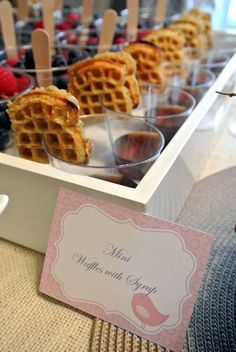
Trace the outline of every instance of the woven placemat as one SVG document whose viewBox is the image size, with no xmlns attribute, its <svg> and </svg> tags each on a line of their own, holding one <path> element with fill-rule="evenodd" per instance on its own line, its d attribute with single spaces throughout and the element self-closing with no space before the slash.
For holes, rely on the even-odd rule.
<svg viewBox="0 0 236 352">
<path fill-rule="evenodd" d="M 83 314 L 72 308 L 51 298 L 41 294 L 38 290 L 44 257 L 43 255 L 36 252 L 17 245 L 4 240 L 0 239 L 0 346 L 0 352 L 88 352 L 90 348 L 90 340 L 93 320 L 90 316 Z"/>
<path fill-rule="evenodd" d="M 234 230 L 236 222 L 236 168 L 231 168 L 218 173 L 206 178 L 195 185 L 179 217 L 178 222 L 184 225 L 210 233 L 215 236 L 213 245 L 203 280 L 187 332 L 183 349 L 184 352 L 232 352 L 236 351 L 236 234 Z M 91 352 L 148 352 L 167 351 L 167 350 L 116 327 L 99 319 L 95 319 L 93 329 L 93 334 L 91 344 Z"/>
</svg>

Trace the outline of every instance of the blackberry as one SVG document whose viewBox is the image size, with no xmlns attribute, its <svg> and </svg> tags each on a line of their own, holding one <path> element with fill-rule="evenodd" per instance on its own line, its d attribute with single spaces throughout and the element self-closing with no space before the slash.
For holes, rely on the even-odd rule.
<svg viewBox="0 0 236 352">
<path fill-rule="evenodd" d="M 68 65 L 70 65 L 78 61 L 79 61 L 83 60 L 89 57 L 89 54 L 85 51 L 75 50 L 71 50 L 68 55 Z"/>
<path fill-rule="evenodd" d="M 71 12 L 71 6 L 67 4 L 63 5 L 63 9 L 62 12 L 63 10 L 63 15 L 65 15 Z"/>
<path fill-rule="evenodd" d="M 0 128 L 0 151 L 3 151 L 6 147 L 10 140 L 10 131 L 2 128 Z"/>
<path fill-rule="evenodd" d="M 55 67 L 63 67 L 67 65 L 66 61 L 65 61 L 61 55 L 57 54 L 55 55 L 53 55 L 52 60 L 52 66 Z"/>
<path fill-rule="evenodd" d="M 24 62 L 25 68 L 30 69 L 35 69 L 35 65 L 33 55 L 33 53 L 31 49 L 27 49 L 25 52 L 25 58 Z"/>
<path fill-rule="evenodd" d="M 95 21 L 100 18 L 100 15 L 95 13 L 93 16 L 94 21 Z"/>
<path fill-rule="evenodd" d="M 0 111 L 0 129 L 3 129 L 10 130 L 11 126 L 11 122 L 9 117 L 6 111 Z M 1 104 L 0 106 L 1 108 Z"/>
<path fill-rule="evenodd" d="M 2 103 L 4 104 L 0 104 L 0 112 L 5 111 L 7 108 L 7 103 Z"/>
<path fill-rule="evenodd" d="M 12 67 L 17 68 L 24 69 L 25 67 L 25 61 L 19 61 Z"/>
<path fill-rule="evenodd" d="M 59 77 L 55 77 L 53 80 L 53 84 L 59 89 L 65 89 L 65 90 L 67 89 L 68 79 L 66 76 L 63 76 Z"/>
</svg>

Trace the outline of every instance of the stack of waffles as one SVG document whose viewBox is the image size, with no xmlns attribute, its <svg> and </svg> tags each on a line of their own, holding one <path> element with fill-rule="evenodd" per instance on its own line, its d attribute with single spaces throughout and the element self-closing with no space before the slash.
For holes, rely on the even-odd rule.
<svg viewBox="0 0 236 352">
<path fill-rule="evenodd" d="M 188 12 L 184 14 L 179 18 L 177 20 L 173 21 L 169 28 L 172 28 L 178 30 L 184 34 L 185 40 L 185 46 L 204 50 L 211 47 L 212 43 L 211 18 L 209 14 L 201 11 L 197 9 L 193 9 Z"/>
<path fill-rule="evenodd" d="M 196 8 L 191 9 L 188 14 L 197 20 L 202 23 L 203 30 L 203 34 L 205 37 L 206 48 L 212 48 L 212 26 L 212 22 L 211 15 L 208 13 L 204 11 L 202 11 Z"/>
<path fill-rule="evenodd" d="M 160 66 L 161 62 L 163 61 L 163 57 L 161 48 L 151 43 L 143 41 L 138 42 L 132 42 L 122 50 L 129 53 L 133 57 L 136 62 L 137 66 L 137 71 L 136 75 L 139 82 L 148 82 L 152 84 L 165 84 L 165 76 L 163 71 Z"/>
<path fill-rule="evenodd" d="M 139 89 L 136 77 L 136 62 L 127 52 L 107 52 L 106 53 L 98 54 L 94 57 L 90 59 L 80 61 L 71 66 L 68 71 L 69 73 L 69 81 L 68 90 L 78 99 L 81 110 L 81 114 L 85 115 L 103 112 L 103 107 L 119 112 L 130 113 L 134 107 L 137 107 L 139 103 Z"/>
<path fill-rule="evenodd" d="M 169 28 L 161 28 L 163 29 L 159 29 L 152 31 L 143 38 L 143 40 L 151 43 L 161 48 L 164 62 L 165 61 L 172 62 L 179 62 L 179 63 L 183 62 L 185 54 L 184 53 L 185 38 L 182 32 Z"/>
<path fill-rule="evenodd" d="M 49 153 L 67 162 L 83 164 L 88 163 L 92 148 L 92 142 L 85 137 L 82 123 L 79 121 L 80 111 L 79 104 L 76 98 L 64 90 L 60 90 L 53 86 L 45 88 L 37 88 L 24 95 L 19 97 L 9 104 L 8 109 L 8 113 L 11 120 L 15 135 L 15 143 L 19 153 L 20 157 L 43 163 L 48 163 L 48 156 L 43 145 L 43 140 Z"/>
<path fill-rule="evenodd" d="M 181 18 L 175 21 L 174 20 L 170 26 L 170 28 L 171 28 L 183 33 L 185 40 L 184 46 L 187 47 L 196 48 L 200 48 L 204 45 L 203 44 L 201 33 L 201 27 L 197 21 L 188 17 L 184 17 L 186 18 Z"/>
<path fill-rule="evenodd" d="M 151 32 L 142 39 L 153 44 L 157 46 L 161 49 L 162 53 L 163 60 L 165 64 L 161 66 L 164 74 L 165 80 L 171 79 L 175 75 L 181 76 L 185 75 L 185 70 L 182 64 L 185 60 L 185 38 L 182 32 L 171 28 L 161 28 L 163 29 L 158 29 Z"/>
</svg>

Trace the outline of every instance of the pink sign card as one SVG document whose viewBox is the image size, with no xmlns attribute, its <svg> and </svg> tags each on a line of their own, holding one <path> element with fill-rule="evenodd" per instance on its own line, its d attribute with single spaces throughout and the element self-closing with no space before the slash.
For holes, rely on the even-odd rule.
<svg viewBox="0 0 236 352">
<path fill-rule="evenodd" d="M 214 236 L 173 223 L 166 222 L 114 204 L 77 193 L 67 189 L 61 188 L 58 195 L 40 285 L 40 291 L 46 294 L 92 315 L 101 318 L 133 333 L 177 352 L 182 348 L 186 331 L 197 296 Z"/>
</svg>

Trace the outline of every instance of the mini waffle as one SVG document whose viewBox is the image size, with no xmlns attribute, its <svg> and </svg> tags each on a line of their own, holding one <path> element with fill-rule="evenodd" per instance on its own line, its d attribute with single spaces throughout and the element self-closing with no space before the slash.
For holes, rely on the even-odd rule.
<svg viewBox="0 0 236 352">
<path fill-rule="evenodd" d="M 182 32 L 185 38 L 185 45 L 186 47 L 199 48 L 201 47 L 201 41 L 198 32 L 197 28 L 191 23 L 186 22 L 183 22 L 179 23 L 174 23 L 170 25 L 170 29 L 171 28 Z"/>
<path fill-rule="evenodd" d="M 191 16 L 202 23 L 203 27 L 203 34 L 205 37 L 207 48 L 211 48 L 212 46 L 212 22 L 211 15 L 208 13 L 200 10 L 196 8 L 194 8 L 187 13 Z"/>
<path fill-rule="evenodd" d="M 79 105 L 77 99 L 64 90 L 60 90 L 53 86 L 45 88 L 37 88 L 9 103 L 8 110 L 7 110 L 15 132 L 15 141 L 20 157 L 43 163 L 48 163 L 48 157 L 42 145 L 42 138 L 44 138 L 45 143 L 49 152 L 58 157 L 66 161 L 74 163 L 87 163 L 89 159 L 92 148 L 91 142 L 85 138 L 83 128 L 79 118 Z"/>
<path fill-rule="evenodd" d="M 97 59 L 103 59 L 107 60 L 127 66 L 126 67 L 127 73 L 125 79 L 125 86 L 129 89 L 133 103 L 133 107 L 137 107 L 139 103 L 139 95 L 140 97 L 138 83 L 136 77 L 136 72 L 137 68 L 136 66 L 136 62 L 129 53 L 122 51 L 119 52 L 107 52 L 99 54 L 98 54 L 94 57 Z"/>
<path fill-rule="evenodd" d="M 158 29 L 151 32 L 144 37 L 143 40 L 150 42 L 160 47 L 164 52 L 169 51 L 173 51 L 171 52 L 177 51 L 182 49 L 185 43 L 185 39 L 183 35 L 177 31 L 174 30 L 169 28 L 164 28 L 162 29 Z"/>
<path fill-rule="evenodd" d="M 199 43 L 198 45 L 200 45 L 197 47 L 206 48 L 207 46 L 207 34 L 204 21 L 201 17 L 197 17 L 190 13 L 185 13 L 187 14 L 184 14 L 179 18 L 173 22 L 173 25 L 178 25 L 180 28 L 182 25 L 182 30 L 188 23 L 192 28 L 194 25 L 196 32 L 196 37 Z M 186 43 L 185 46 L 187 46 Z"/>
<path fill-rule="evenodd" d="M 136 74 L 138 81 L 142 81 L 149 82 L 155 84 L 161 84 L 165 83 L 164 75 L 162 71 L 159 66 L 162 61 L 163 57 L 161 49 L 157 46 L 147 42 L 141 41 L 139 42 L 135 42 L 131 43 L 123 49 L 125 51 L 132 55 L 137 64 L 137 72 Z"/>
<path fill-rule="evenodd" d="M 103 111 L 102 104 L 103 106 L 118 112 L 130 113 L 134 105 L 132 99 L 130 91 L 125 84 L 126 81 L 127 69 L 126 65 L 106 59 L 96 58 L 85 60 L 76 63 L 70 67 L 68 71 L 69 75 L 69 81 L 68 90 L 78 99 L 82 114 L 89 114 L 100 113 Z"/>
<path fill-rule="evenodd" d="M 163 60 L 165 61 L 178 62 L 182 62 L 184 59 L 184 51 L 185 39 L 183 33 L 180 31 L 168 28 L 164 28 L 157 30 L 153 31 L 143 38 L 145 41 L 150 42 L 160 47 L 162 51 Z"/>
</svg>

